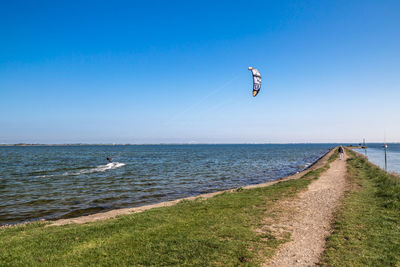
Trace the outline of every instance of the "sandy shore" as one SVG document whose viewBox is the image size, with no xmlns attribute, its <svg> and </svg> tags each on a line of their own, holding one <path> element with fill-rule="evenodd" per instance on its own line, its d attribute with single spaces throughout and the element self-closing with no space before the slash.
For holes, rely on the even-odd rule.
<svg viewBox="0 0 400 267">
<path fill-rule="evenodd" d="M 75 217 L 77 218 L 62 219 L 56 220 L 51 222 L 50 226 L 55 226 L 69 224 L 79 224 L 114 218 L 121 215 L 126 215 L 134 213 L 142 212 L 154 208 L 165 207 L 174 205 L 178 203 L 183 200 L 193 200 L 197 198 L 210 198 L 216 195 L 226 192 L 231 192 L 237 190 L 235 189 L 221 191 L 184 198 L 171 201 L 164 202 L 132 208 L 127 208 L 117 209 L 85 216 Z M 273 181 L 255 185 L 251 185 L 242 187 L 244 189 L 248 189 L 269 186 L 284 180 L 297 179 L 301 177 L 305 174 L 311 171 L 321 167 L 325 165 L 330 157 L 334 150 L 331 150 L 323 156 L 307 169 L 293 175 Z"/>
</svg>

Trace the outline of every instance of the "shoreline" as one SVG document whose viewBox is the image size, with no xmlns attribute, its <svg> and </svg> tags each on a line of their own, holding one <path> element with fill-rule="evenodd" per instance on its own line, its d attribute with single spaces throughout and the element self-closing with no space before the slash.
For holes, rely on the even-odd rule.
<svg viewBox="0 0 400 267">
<path fill-rule="evenodd" d="M 47 146 L 142 146 L 177 145 L 297 145 L 308 144 L 306 145 L 313 144 L 326 144 L 339 145 L 342 143 L 332 142 L 333 143 L 327 142 L 279 142 L 275 143 L 267 142 L 266 143 L 262 142 L 258 143 L 258 142 L 252 143 L 254 142 L 246 143 L 247 142 L 241 143 L 215 143 L 199 142 L 193 143 L 187 142 L 179 143 L 175 143 L 170 143 L 58 143 L 15 143 L 0 143 L 0 147 L 24 147 Z M 352 146 L 355 148 L 358 146 Z"/>
<path fill-rule="evenodd" d="M 123 215 L 129 215 L 129 214 L 142 212 L 150 209 L 171 206 L 185 200 L 194 200 L 200 198 L 207 199 L 226 192 L 233 192 L 239 189 L 250 189 L 264 187 L 273 185 L 282 181 L 297 179 L 301 178 L 304 175 L 311 171 L 319 168 L 323 166 L 327 163 L 329 158 L 337 147 L 332 148 L 319 158 L 312 164 L 302 171 L 288 176 L 276 179 L 276 180 L 254 185 L 249 185 L 237 188 L 230 189 L 203 194 L 198 195 L 174 200 L 145 205 L 137 207 L 114 209 L 108 211 L 102 212 L 71 218 L 51 220 L 40 220 L 51 223 L 47 226 L 57 226 L 69 224 L 80 224 L 115 218 L 115 217 Z"/>
</svg>

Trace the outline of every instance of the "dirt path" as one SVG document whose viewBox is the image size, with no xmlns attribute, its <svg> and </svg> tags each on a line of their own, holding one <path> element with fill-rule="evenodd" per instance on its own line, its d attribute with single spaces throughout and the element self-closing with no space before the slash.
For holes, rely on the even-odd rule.
<svg viewBox="0 0 400 267">
<path fill-rule="evenodd" d="M 330 164 L 330 168 L 320 176 L 320 178 L 311 183 L 306 191 L 300 193 L 297 199 L 289 200 L 279 204 L 284 211 L 279 217 L 278 223 L 267 226 L 271 232 L 291 232 L 291 241 L 287 243 L 283 244 L 273 259 L 264 264 L 264 266 L 314 266 L 318 264 L 320 256 L 324 249 L 326 237 L 330 235 L 333 215 L 345 190 L 346 184 L 345 176 L 346 174 L 346 155 L 342 161 L 338 159 Z"/>
</svg>

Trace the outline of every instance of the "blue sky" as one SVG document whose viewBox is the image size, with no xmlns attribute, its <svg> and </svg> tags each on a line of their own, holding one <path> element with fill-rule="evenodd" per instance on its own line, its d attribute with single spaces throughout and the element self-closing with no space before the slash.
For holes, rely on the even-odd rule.
<svg viewBox="0 0 400 267">
<path fill-rule="evenodd" d="M 184 143 L 188 142 L 217 143 L 358 142 L 364 138 L 368 141 L 383 141 L 385 134 L 387 141 L 400 141 L 400 1 L 103 1 L 2 1 L 0 7 L 0 143 L 28 142 L 33 143 Z M 248 66 L 259 68 L 263 78 L 262 92 L 254 99 L 251 94 L 251 78 Z"/>
</svg>

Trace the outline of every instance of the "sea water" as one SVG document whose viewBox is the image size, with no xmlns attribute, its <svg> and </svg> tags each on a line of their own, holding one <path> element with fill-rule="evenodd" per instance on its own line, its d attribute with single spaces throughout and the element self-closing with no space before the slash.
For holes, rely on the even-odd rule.
<svg viewBox="0 0 400 267">
<path fill-rule="evenodd" d="M 383 169 L 385 168 L 385 162 L 384 143 L 373 143 L 368 145 L 368 149 L 356 149 L 354 150 L 368 157 L 369 160 Z M 400 174 L 400 143 L 388 143 L 387 146 L 387 170 L 390 172 L 395 172 Z"/>
<path fill-rule="evenodd" d="M 109 146 L 105 145 L 75 146 L 0 146 L 0 225 L 42 219 L 53 219 L 73 217 L 119 208 L 139 206 L 233 188 L 270 181 L 298 172 L 306 168 L 327 152 L 334 144 L 288 144 L 282 145 L 270 144 L 260 145 L 121 145 Z M 111 157 L 114 162 L 108 163 L 106 157 Z"/>
</svg>

